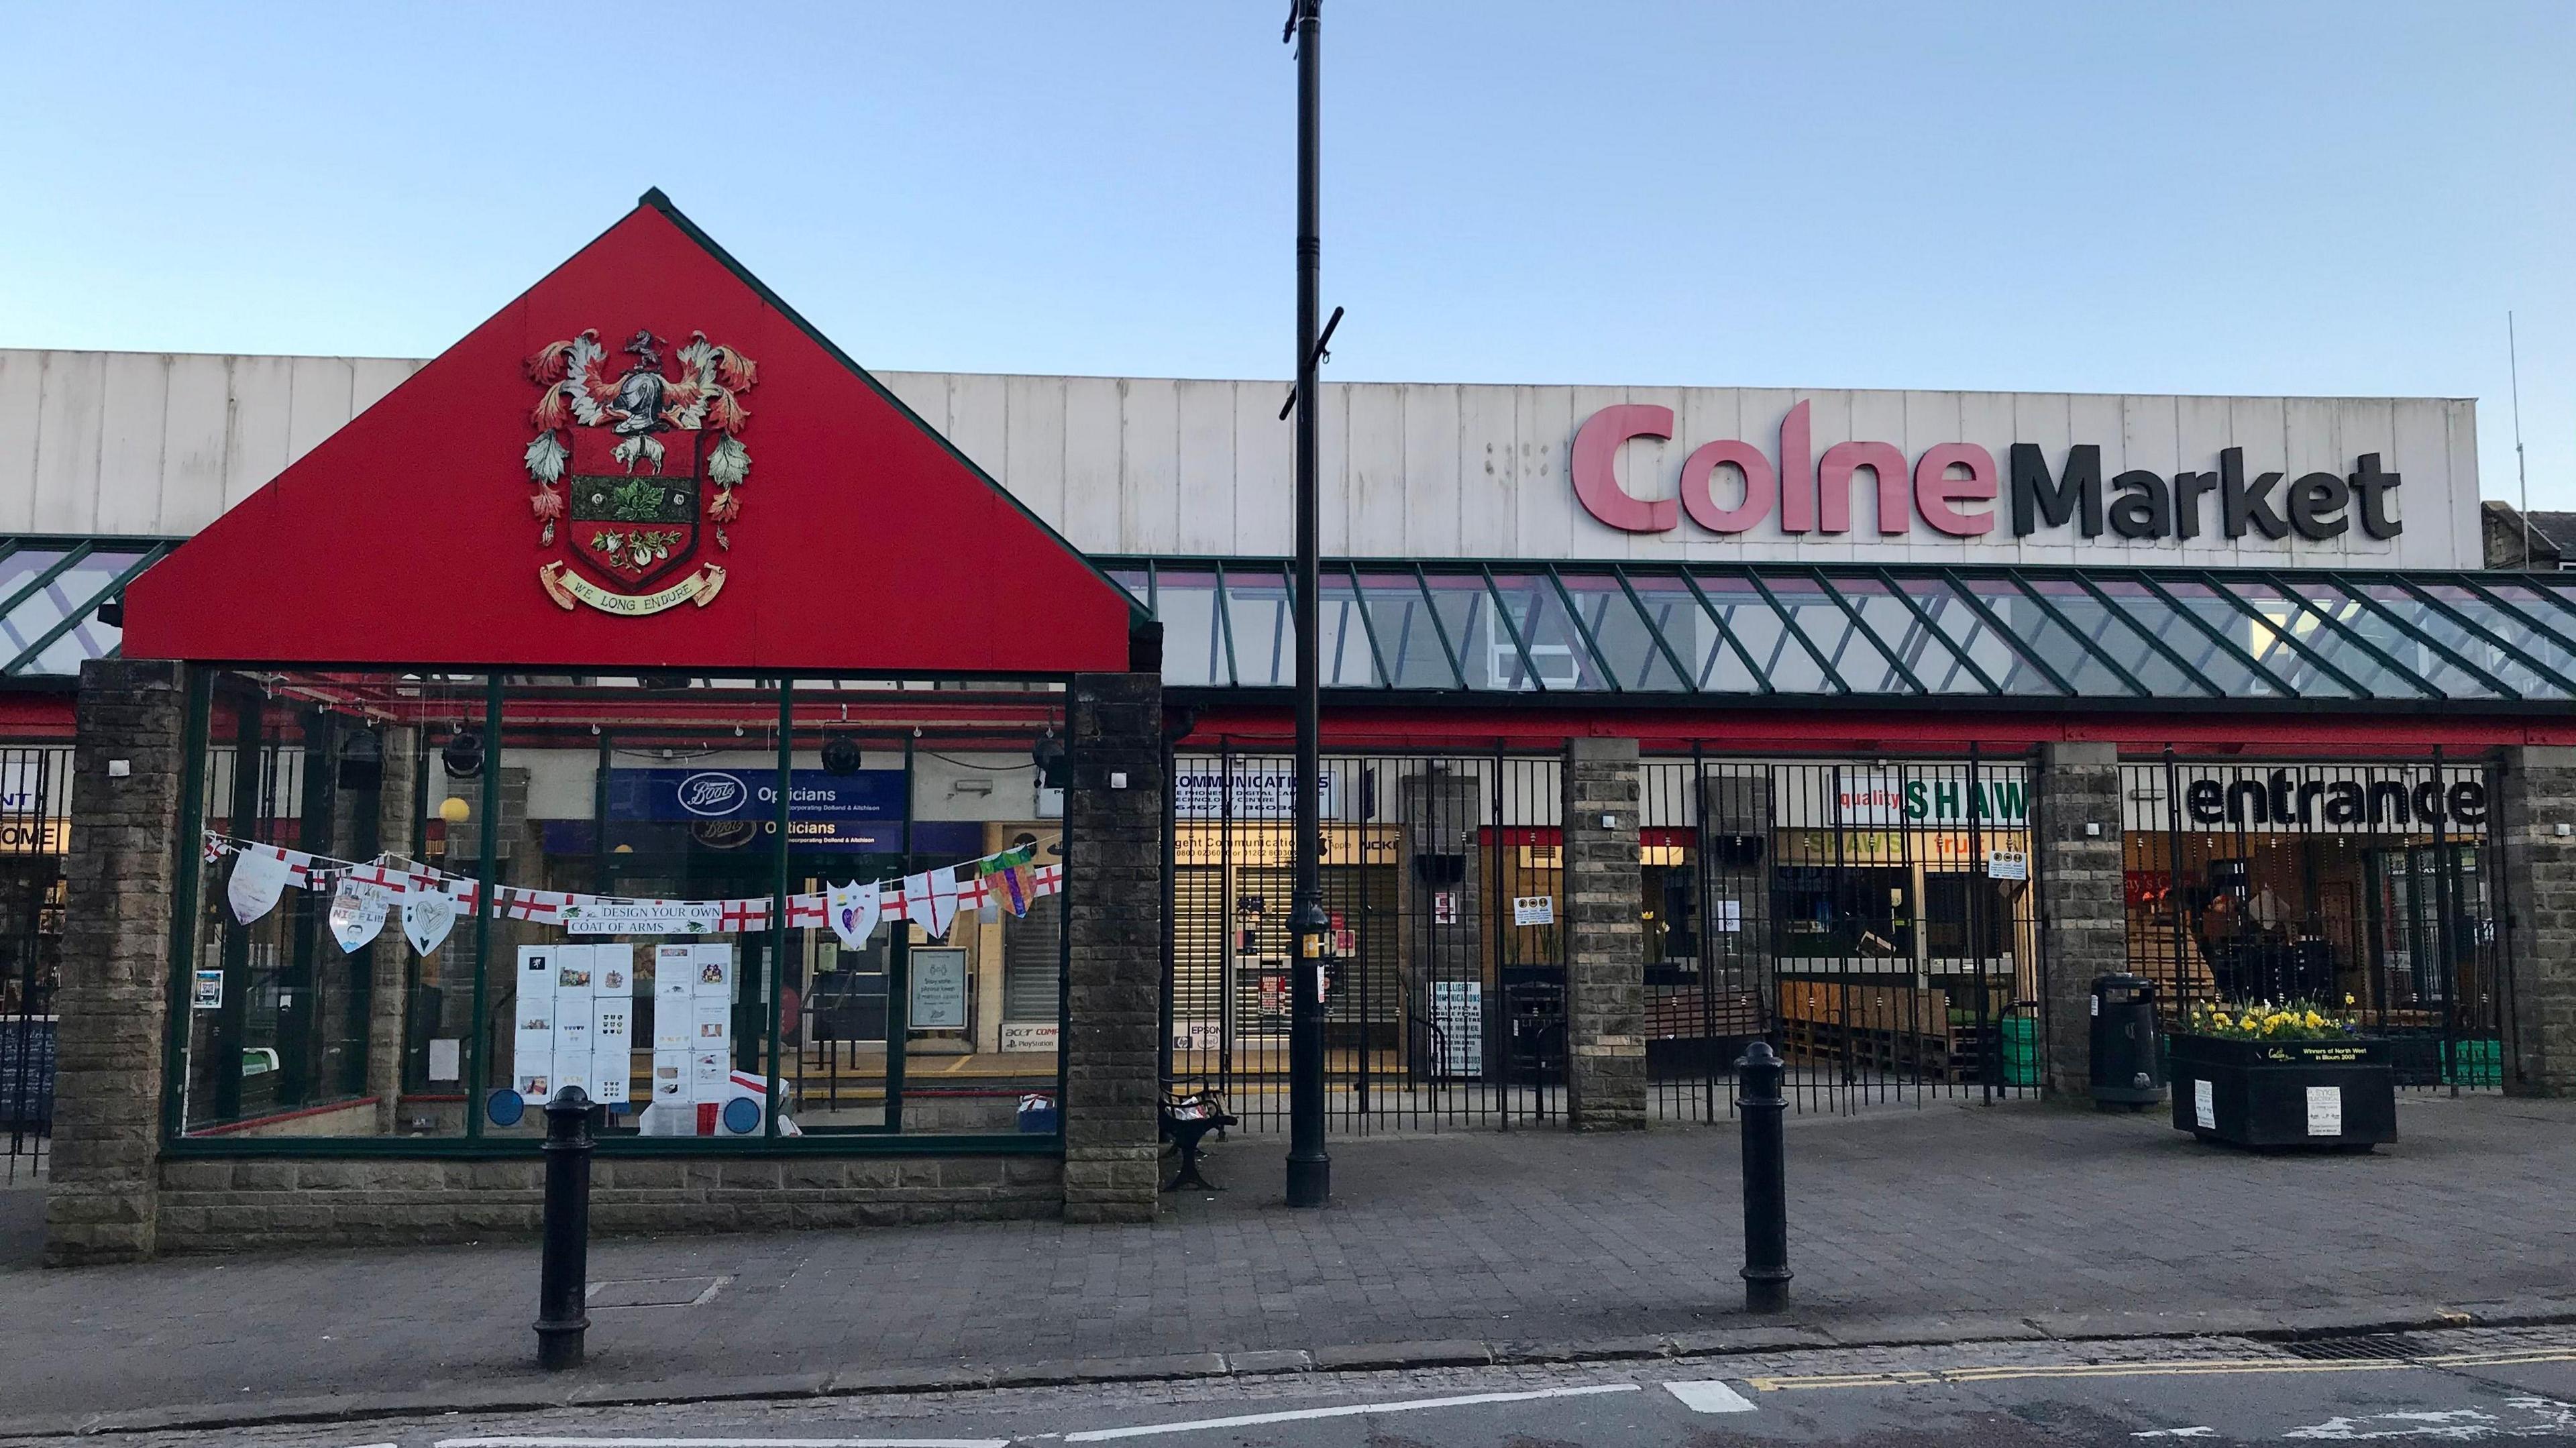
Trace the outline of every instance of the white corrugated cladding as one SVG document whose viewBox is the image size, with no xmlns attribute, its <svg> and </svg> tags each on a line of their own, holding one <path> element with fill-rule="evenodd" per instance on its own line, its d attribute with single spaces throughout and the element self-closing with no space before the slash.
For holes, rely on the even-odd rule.
<svg viewBox="0 0 2576 1448">
<path fill-rule="evenodd" d="M 1321 399 L 1323 548 L 1334 555 L 1556 559 L 1732 559 L 2321 566 L 2478 567 L 2474 402 L 2454 399 L 2339 399 L 1360 383 L 1326 385 Z M 1888 441 L 1913 459 L 1938 442 L 1980 443 L 2003 466 L 2011 443 L 2037 443 L 2054 469 L 2074 443 L 2100 446 L 2104 479 L 2126 470 L 2214 472 L 2221 448 L 2242 447 L 2248 473 L 2350 473 L 2366 452 L 2405 478 L 2393 501 L 2403 532 L 2372 540 L 2357 525 L 2330 542 L 2223 537 L 2213 494 L 2197 540 L 2082 539 L 2066 528 L 1953 540 L 1925 528 L 1882 539 L 1864 474 L 1847 535 L 1783 535 L 1774 517 L 1739 537 L 1713 534 L 1686 520 L 1668 533 L 1623 533 L 1593 519 L 1576 500 L 1567 472 L 1570 443 L 1583 420 L 1608 405 L 1661 404 L 1676 416 L 1671 441 L 1631 440 L 1617 460 L 1623 487 L 1641 498 L 1672 498 L 1684 454 L 1705 442 L 1739 437 L 1776 460 L 1780 419 L 1799 400 L 1809 404 L 1813 457 L 1842 440 Z M 413 360 L 0 351 L 0 532 L 176 534 L 191 533 L 418 369 Z M 1291 549 L 1289 427 L 1278 419 L 1283 383 L 879 372 L 897 395 L 1078 546 L 1099 553 L 1285 554 Z"/>
</svg>

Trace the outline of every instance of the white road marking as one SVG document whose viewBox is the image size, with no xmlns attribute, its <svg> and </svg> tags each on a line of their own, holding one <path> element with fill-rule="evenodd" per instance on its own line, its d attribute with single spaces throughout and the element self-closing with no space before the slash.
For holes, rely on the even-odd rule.
<svg viewBox="0 0 2576 1448">
<path fill-rule="evenodd" d="M 1663 1386 L 1684 1405 L 1695 1412 L 1708 1414 L 1749 1412 L 1756 1411 L 1756 1406 L 1723 1381 L 1717 1380 L 1666 1382 Z"/>
<path fill-rule="evenodd" d="M 2470 1441 L 2496 1435 L 2500 1419 L 2474 1408 L 2440 1411 L 2402 1411 L 2352 1417 L 2335 1416 L 2317 1424 L 2293 1428 L 2282 1434 L 2284 1438 L 2339 1441 L 2356 1441 L 2401 1438 L 2424 1438 L 2454 1441 Z"/>
<path fill-rule="evenodd" d="M 1255 1426 L 1287 1422 L 1569 1397 L 1640 1391 L 1640 1384 L 1623 1383 L 1353 1405 L 1066 1433 L 1067 1442 L 1091 1442 L 1194 1431 Z"/>
<path fill-rule="evenodd" d="M 2216 1429 L 2206 1426 L 2186 1426 L 2164 1429 L 2138 1431 L 2131 1434 L 2133 1438 L 2200 1438 L 2217 1436 Z"/>
<path fill-rule="evenodd" d="M 433 1448 L 1009 1448 L 1011 1439 L 926 1439 L 835 1438 L 823 1439 L 631 1437 L 466 1437 L 438 1440 Z"/>
</svg>

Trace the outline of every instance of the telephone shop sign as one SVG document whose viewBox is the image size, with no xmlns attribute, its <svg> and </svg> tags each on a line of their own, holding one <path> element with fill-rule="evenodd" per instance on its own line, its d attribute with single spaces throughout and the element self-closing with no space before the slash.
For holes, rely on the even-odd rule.
<svg viewBox="0 0 2576 1448">
<path fill-rule="evenodd" d="M 776 819 L 777 777 L 775 770 L 647 768 L 610 770 L 607 817 L 614 822 L 694 824 L 714 822 L 764 823 Z M 795 770 L 790 777 L 789 832 L 800 841 L 815 844 L 868 842 L 884 831 L 868 827 L 899 823 L 903 817 L 904 775 L 900 770 L 865 770 L 842 776 L 818 770 Z"/>
</svg>

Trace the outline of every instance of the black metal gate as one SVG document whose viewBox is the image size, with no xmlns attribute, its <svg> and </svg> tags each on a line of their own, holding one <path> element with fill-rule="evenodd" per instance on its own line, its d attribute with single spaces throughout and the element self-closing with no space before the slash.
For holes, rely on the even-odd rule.
<svg viewBox="0 0 2576 1448">
<path fill-rule="evenodd" d="M 58 982 L 63 911 L 62 859 L 68 848 L 70 749 L 60 747 L 0 746 L 0 1133 L 6 1133 L 7 1159 L 0 1181 L 12 1182 L 44 1171 L 52 1126 L 55 1079 Z"/>
<path fill-rule="evenodd" d="M 1508 1125 L 1562 1115 L 1566 1052 L 1558 825 L 1562 761 L 1497 753 L 1482 755 L 1328 755 L 1323 762 L 1321 886 L 1333 929 L 1326 1027 L 1328 1121 L 1334 1133 Z M 1173 759 L 1164 1080 L 1176 1090 L 1219 1090 L 1249 1131 L 1285 1131 L 1288 1107 L 1289 915 L 1293 862 L 1293 757 L 1223 748 Z"/>
<path fill-rule="evenodd" d="M 1945 1097 L 1991 1100 L 2039 1089 L 2041 974 L 2027 832 L 2029 773 L 2025 759 L 1972 754 L 1966 759 L 1771 763 L 1654 757 L 1642 765 L 1641 857 L 1645 879 L 1648 1067 L 1655 1113 L 1666 1118 L 1711 1120 L 1731 1110 L 1733 1060 L 1753 1038 L 1769 1037 L 1788 1061 L 1788 1098 L 1799 1111 L 1845 1111 Z"/>
<path fill-rule="evenodd" d="M 2499 863 L 2486 822 L 2497 786 L 2491 762 L 2476 759 L 2357 762 L 2206 760 L 2166 751 L 2161 759 L 2121 764 L 2129 969 L 2155 982 L 2169 1020 L 2201 1002 L 2302 1002 L 2354 1019 L 2362 1033 L 2391 1041 L 2399 1084 L 2422 1089 L 2497 1089 L 2503 1081 L 2502 1037 L 2510 987 L 2499 926 Z"/>
</svg>

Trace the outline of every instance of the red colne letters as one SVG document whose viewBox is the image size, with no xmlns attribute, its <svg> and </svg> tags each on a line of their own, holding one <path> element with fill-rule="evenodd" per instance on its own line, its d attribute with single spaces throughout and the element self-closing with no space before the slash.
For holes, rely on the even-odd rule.
<svg viewBox="0 0 2576 1448">
<path fill-rule="evenodd" d="M 1887 442 L 1853 441 L 1835 444 L 1815 459 L 1810 442 L 1809 404 L 1802 400 L 1789 409 L 1780 426 L 1776 461 L 1748 442 L 1732 439 L 1705 443 L 1688 454 L 1681 467 L 1677 498 L 1647 499 L 1631 494 L 1619 484 L 1613 463 L 1622 444 L 1636 437 L 1670 438 L 1675 421 L 1671 408 L 1636 403 L 1602 408 L 1583 423 L 1572 446 L 1571 475 L 1578 499 L 1595 518 L 1628 532 L 1666 532 L 1677 526 L 1679 512 L 1713 532 L 1738 535 L 1756 527 L 1777 505 L 1782 532 L 1835 534 L 1851 531 L 1853 482 L 1863 468 L 1875 477 L 1877 532 L 1891 537 L 1909 532 L 1916 515 L 1945 536 L 1968 537 L 1989 533 L 1995 522 L 1993 511 L 1962 512 L 1957 504 L 1992 502 L 1998 495 L 1998 471 L 1992 454 L 1981 445 L 1953 442 L 1928 447 L 1909 470 L 1903 452 Z M 1720 467 L 1732 469 L 1738 486 L 1732 506 L 1720 503 Z"/>
</svg>

